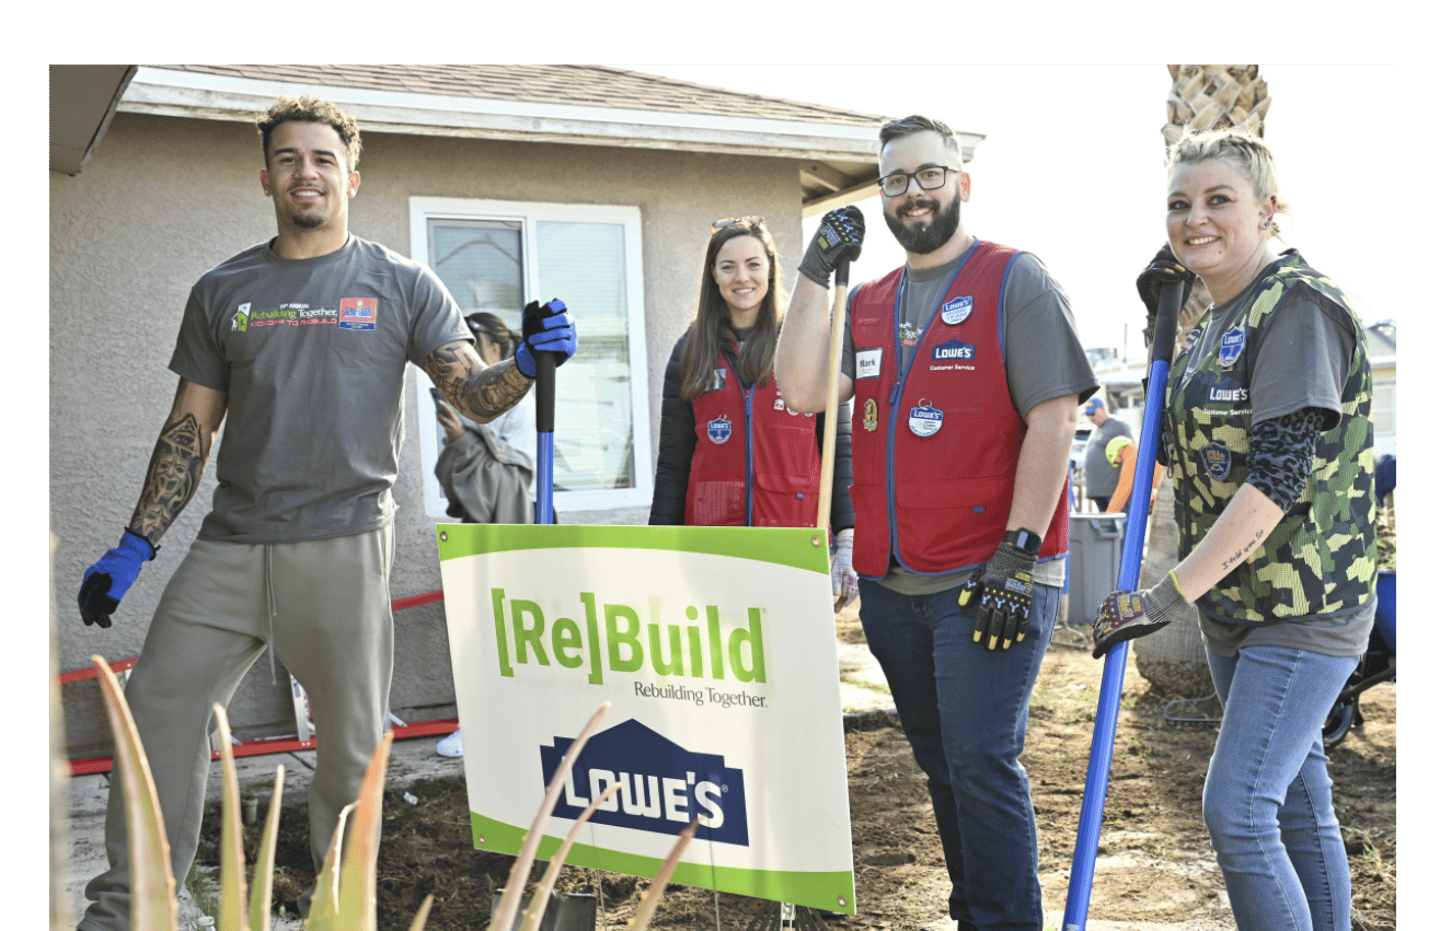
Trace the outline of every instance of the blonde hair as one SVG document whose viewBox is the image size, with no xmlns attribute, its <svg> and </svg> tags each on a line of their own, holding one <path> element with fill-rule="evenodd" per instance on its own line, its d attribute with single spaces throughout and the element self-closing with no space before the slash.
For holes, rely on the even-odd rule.
<svg viewBox="0 0 1440 931">
<path fill-rule="evenodd" d="M 1289 205 L 1280 198 L 1273 155 L 1270 149 L 1257 135 L 1232 128 L 1196 130 L 1187 127 L 1179 138 L 1167 149 L 1166 177 L 1172 175 L 1180 166 L 1219 158 L 1229 162 L 1251 183 L 1255 195 L 1262 201 L 1275 196 L 1276 212 L 1290 216 Z M 1272 221 L 1268 235 L 1280 237 L 1278 225 Z"/>
</svg>

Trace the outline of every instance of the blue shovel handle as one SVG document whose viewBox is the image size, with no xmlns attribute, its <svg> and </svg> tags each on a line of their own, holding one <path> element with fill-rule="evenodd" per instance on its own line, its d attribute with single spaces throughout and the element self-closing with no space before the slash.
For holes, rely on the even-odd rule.
<svg viewBox="0 0 1440 931">
<path fill-rule="evenodd" d="M 1117 722 L 1129 642 L 1124 640 L 1107 651 L 1098 700 L 1092 744 L 1067 897 L 1063 931 L 1085 931 Z M 1133 489 L 1131 511 L 1128 519 L 1115 591 L 1134 591 L 1138 586 L 1153 478 L 1160 431 L 1160 424 L 1183 291 L 1182 282 L 1169 282 L 1161 288 Z M 1086 605 L 1083 610 L 1090 611 L 1097 607 Z"/>
<path fill-rule="evenodd" d="M 554 524 L 553 497 L 554 428 L 556 362 L 554 353 L 546 351 L 535 352 L 536 378 L 535 392 L 537 441 L 537 474 L 536 478 L 537 506 L 536 523 L 541 524 Z"/>
</svg>

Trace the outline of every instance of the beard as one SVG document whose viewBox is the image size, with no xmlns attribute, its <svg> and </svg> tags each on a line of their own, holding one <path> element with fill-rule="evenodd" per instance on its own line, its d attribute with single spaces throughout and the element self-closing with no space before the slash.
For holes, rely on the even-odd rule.
<svg viewBox="0 0 1440 931">
<path fill-rule="evenodd" d="M 901 246 L 908 252 L 919 255 L 929 254 L 947 243 L 959 227 L 960 211 L 960 198 L 956 196 L 948 208 L 940 209 L 938 201 L 931 199 L 916 200 L 915 205 L 929 207 L 934 213 L 935 219 L 928 225 L 908 226 L 894 213 L 889 210 L 883 211 L 887 225 Z"/>
<path fill-rule="evenodd" d="M 318 228 L 325 223 L 326 218 L 323 214 L 317 213 L 309 214 L 292 214 L 290 218 L 292 223 L 297 227 L 305 229 L 313 229 Z"/>
</svg>

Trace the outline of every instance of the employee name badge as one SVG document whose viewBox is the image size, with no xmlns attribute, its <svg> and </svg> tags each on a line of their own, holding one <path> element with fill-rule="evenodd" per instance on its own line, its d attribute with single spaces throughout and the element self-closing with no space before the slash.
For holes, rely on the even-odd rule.
<svg viewBox="0 0 1440 931">
<path fill-rule="evenodd" d="M 855 376 L 856 380 L 879 377 L 880 372 L 883 348 L 869 348 L 857 349 L 855 353 L 855 363 L 856 367 Z"/>
<path fill-rule="evenodd" d="M 944 412 L 931 406 L 929 399 L 921 399 L 918 405 L 910 409 L 908 424 L 912 433 L 920 437 L 928 437 L 937 433 L 943 425 Z"/>
</svg>

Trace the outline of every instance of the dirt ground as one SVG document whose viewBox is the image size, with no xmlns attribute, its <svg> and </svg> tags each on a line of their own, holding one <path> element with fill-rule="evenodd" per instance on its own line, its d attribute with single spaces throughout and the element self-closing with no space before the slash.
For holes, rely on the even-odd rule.
<svg viewBox="0 0 1440 931">
<path fill-rule="evenodd" d="M 1213 723 L 1172 723 L 1164 718 L 1168 701 L 1134 671 L 1132 659 L 1124 690 L 1088 920 L 1097 931 L 1221 931 L 1235 926 L 1201 818 L 1201 788 L 1216 733 Z M 954 928 L 944 915 L 948 884 L 924 780 L 891 716 L 875 712 L 847 720 L 846 733 L 858 914 L 824 918 L 829 928 L 910 931 Z M 428 931 L 474 931 L 488 927 L 492 895 L 508 879 L 511 858 L 473 850 L 463 780 L 424 781 L 386 793 L 384 839 L 378 865 L 380 929 L 406 929 L 426 893 L 436 895 Z M 1040 865 L 1048 931 L 1061 927 L 1102 668 L 1086 651 L 1066 645 L 1063 631 L 1049 651 L 1033 700 L 1026 755 L 1041 840 Z M 1387 682 L 1362 694 L 1362 720 L 1330 754 L 1336 804 L 1345 833 L 1354 886 L 1353 915 L 1355 931 L 1393 931 L 1396 925 L 1396 714 L 1394 685 Z M 778 927 L 775 904 L 702 889 L 671 887 L 652 926 L 659 929 L 706 929 L 720 924 L 727 931 Z M 304 810 L 298 800 L 284 809 L 275 900 L 293 915 L 295 896 L 312 880 Z M 603 929 L 620 929 L 633 916 L 648 882 L 630 876 L 602 874 Z M 559 883 L 561 892 L 597 894 L 595 870 L 566 868 Z M 218 816 L 210 812 L 199 856 L 200 865 L 214 867 Z M 837 638 L 852 643 L 864 639 L 852 610 L 837 618 Z M 1201 717 L 1215 708 L 1172 708 L 1170 717 Z M 252 863 L 256 837 L 247 842 Z"/>
</svg>

